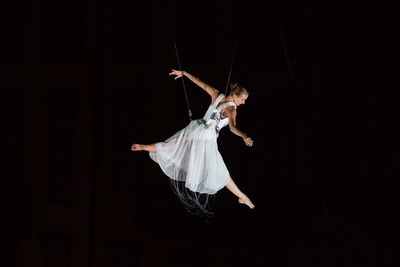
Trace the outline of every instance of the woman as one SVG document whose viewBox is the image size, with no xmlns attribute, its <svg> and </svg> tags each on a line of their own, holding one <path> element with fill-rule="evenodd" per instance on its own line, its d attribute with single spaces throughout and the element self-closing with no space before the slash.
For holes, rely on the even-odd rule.
<svg viewBox="0 0 400 267">
<path fill-rule="evenodd" d="M 174 191 L 179 197 L 189 211 L 204 214 L 209 213 L 209 196 L 213 196 L 216 192 L 225 187 L 238 197 L 239 203 L 247 205 L 251 209 L 255 207 L 250 200 L 236 185 L 230 176 L 225 164 L 218 150 L 217 139 L 219 132 L 223 127 L 228 125 L 231 132 L 242 138 L 245 144 L 251 147 L 253 144 L 253 140 L 236 126 L 236 121 L 237 107 L 245 103 L 249 95 L 246 89 L 235 84 L 230 84 L 230 94 L 226 96 L 213 87 L 209 85 L 185 71 L 180 71 L 172 69 L 169 75 L 176 79 L 186 77 L 197 85 L 210 95 L 211 99 L 211 104 L 203 118 L 191 121 L 188 126 L 178 132 L 163 142 L 151 144 L 133 144 L 131 148 L 134 151 L 148 151 L 151 158 L 158 163 L 165 174 L 170 177 Z"/>
</svg>

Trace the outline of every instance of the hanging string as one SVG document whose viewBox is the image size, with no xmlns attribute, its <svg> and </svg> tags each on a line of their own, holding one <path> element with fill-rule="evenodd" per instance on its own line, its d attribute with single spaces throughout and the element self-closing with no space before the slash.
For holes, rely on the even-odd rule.
<svg viewBox="0 0 400 267">
<path fill-rule="evenodd" d="M 238 41 L 239 42 L 237 39 L 236 44 L 234 50 L 230 67 L 230 69 L 228 77 L 226 84 L 225 93 L 226 96 L 227 94 L 228 89 L 231 76 L 233 65 L 235 58 L 238 45 Z"/>
<path fill-rule="evenodd" d="M 324 195 L 322 187 L 320 183 L 318 183 L 318 185 L 322 200 L 323 204 L 323 207 L 327 217 L 328 217 L 328 222 L 330 231 L 332 238 L 332 242 L 335 248 L 336 246 L 336 241 L 332 224 L 330 219 L 329 212 L 328 212 L 326 200 Z"/>
<path fill-rule="evenodd" d="M 325 195 L 323 189 L 319 180 L 318 181 L 318 190 L 321 196 L 322 203 L 327 219 L 332 243 L 335 249 L 337 248 L 335 236 L 329 213 L 327 206 Z M 285 53 L 286 60 L 287 62 L 291 80 L 293 86 L 295 86 L 295 82 L 294 77 L 287 52 L 283 34 L 282 30 L 280 26 L 278 26 L 281 38 L 282 43 Z"/>
<path fill-rule="evenodd" d="M 278 26 L 282 43 L 282 45 L 284 49 L 286 59 L 288 66 L 290 78 L 293 86 L 295 85 L 294 78 L 291 66 L 289 59 L 288 53 L 287 51 L 285 42 L 283 32 L 280 26 Z"/>
<path fill-rule="evenodd" d="M 184 78 L 182 75 L 182 83 L 185 95 L 187 105 L 188 109 L 189 119 L 191 122 L 192 118 L 192 113 L 190 108 L 189 99 L 188 101 L 187 91 L 185 85 Z M 175 51 L 179 68 L 180 71 L 183 72 L 180 61 L 178 51 L 176 44 L 177 43 L 174 43 Z"/>
</svg>

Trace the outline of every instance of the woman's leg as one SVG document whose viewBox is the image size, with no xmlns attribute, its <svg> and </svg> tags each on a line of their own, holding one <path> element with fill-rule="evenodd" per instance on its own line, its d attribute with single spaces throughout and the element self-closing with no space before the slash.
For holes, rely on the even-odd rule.
<svg viewBox="0 0 400 267">
<path fill-rule="evenodd" d="M 155 153 L 157 152 L 156 149 L 156 145 L 154 144 L 145 145 L 143 144 L 133 144 L 131 148 L 131 150 L 136 151 L 144 151 L 142 150 Z"/>
<path fill-rule="evenodd" d="M 226 183 L 226 188 L 239 198 L 239 203 L 244 204 L 245 204 L 251 208 L 251 209 L 255 207 L 248 197 L 243 193 L 241 192 L 232 179 L 233 178 L 229 178 L 227 185 Z"/>
</svg>

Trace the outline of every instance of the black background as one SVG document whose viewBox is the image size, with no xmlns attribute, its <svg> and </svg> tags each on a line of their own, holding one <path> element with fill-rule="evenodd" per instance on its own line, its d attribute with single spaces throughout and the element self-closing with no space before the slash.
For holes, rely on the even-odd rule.
<svg viewBox="0 0 400 267">
<path fill-rule="evenodd" d="M 397 266 L 398 230 L 397 183 L 394 178 L 395 134 L 397 100 L 392 92 L 396 91 L 395 8 L 389 4 L 305 1 L 124 1 L 41 1 L 6 2 L 1 10 L 1 80 L 0 85 L 1 159 L 1 266 L 351 266 Z M 220 150 L 235 182 L 255 203 L 254 211 L 240 204 L 226 188 L 217 193 L 214 206 L 215 216 L 206 222 L 186 212 L 171 191 L 167 178 L 146 153 L 129 151 L 133 142 L 149 143 L 163 140 L 188 124 L 186 101 L 181 81 L 168 76 L 170 68 L 179 68 L 173 44 L 177 44 L 182 68 L 224 92 L 233 58 L 231 79 L 249 89 L 250 97 L 238 111 L 238 126 L 254 139 L 254 146 L 249 148 L 237 137 L 224 128 L 218 140 Z M 194 117 L 201 117 L 209 105 L 209 97 L 186 79 L 188 98 Z"/>
</svg>

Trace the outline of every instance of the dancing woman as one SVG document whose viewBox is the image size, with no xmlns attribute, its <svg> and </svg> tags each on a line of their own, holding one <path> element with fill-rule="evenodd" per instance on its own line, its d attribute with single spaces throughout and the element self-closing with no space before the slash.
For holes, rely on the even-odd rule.
<svg viewBox="0 0 400 267">
<path fill-rule="evenodd" d="M 221 155 L 218 150 L 217 139 L 220 130 L 227 125 L 232 133 L 242 138 L 245 145 L 250 147 L 254 144 L 252 138 L 238 128 L 236 123 L 237 107 L 245 103 L 249 95 L 247 89 L 236 84 L 230 84 L 230 95 L 225 95 L 218 90 L 185 71 L 173 70 L 168 74 L 176 79 L 185 77 L 197 85 L 210 95 L 211 103 L 203 118 L 191 121 L 187 126 L 164 141 L 151 144 L 132 144 L 131 151 L 147 151 L 152 159 L 158 163 L 164 173 L 170 178 L 174 190 L 189 212 L 205 214 L 210 213 L 209 198 L 221 189 L 225 187 L 237 197 L 239 203 L 244 204 L 253 210 L 254 206 L 250 200 L 237 186 L 232 179 Z"/>
</svg>

